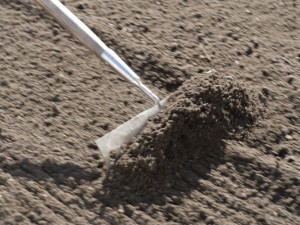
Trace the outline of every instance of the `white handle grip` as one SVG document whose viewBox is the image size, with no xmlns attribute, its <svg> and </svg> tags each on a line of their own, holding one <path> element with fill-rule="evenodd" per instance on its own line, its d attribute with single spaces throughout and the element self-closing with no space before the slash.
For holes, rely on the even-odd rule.
<svg viewBox="0 0 300 225">
<path fill-rule="evenodd" d="M 58 0 L 35 0 L 46 10 L 65 28 L 83 44 L 100 57 L 104 50 L 108 47 L 98 38 L 96 34 L 92 31 L 79 19 L 68 9 Z"/>
</svg>

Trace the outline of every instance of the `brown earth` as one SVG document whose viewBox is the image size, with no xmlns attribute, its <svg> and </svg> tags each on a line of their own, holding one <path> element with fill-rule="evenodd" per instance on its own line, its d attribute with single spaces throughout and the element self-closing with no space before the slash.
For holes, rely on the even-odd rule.
<svg viewBox="0 0 300 225">
<path fill-rule="evenodd" d="M 299 88 L 300 82 L 299 3 L 295 0 L 240 1 L 182 0 L 149 1 L 135 0 L 128 1 L 114 0 L 93 1 L 65 0 L 64 3 L 126 61 L 160 97 L 177 96 L 170 104 L 177 104 L 190 89 L 185 89 L 192 83 L 201 91 L 207 86 L 196 83 L 210 76 L 207 71 L 216 70 L 223 88 L 230 79 L 247 88 L 237 88 L 250 96 L 257 96 L 267 109 L 263 116 L 249 131 L 252 122 L 241 124 L 240 115 L 250 119 L 257 101 L 253 100 L 253 108 L 228 121 L 234 123 L 220 133 L 214 134 L 223 123 L 210 123 L 200 134 L 210 129 L 213 135 L 197 135 L 191 131 L 192 137 L 206 137 L 195 142 L 187 136 L 176 144 L 185 144 L 187 153 L 181 152 L 172 160 L 161 161 L 157 154 L 165 151 L 175 153 L 167 145 L 171 143 L 171 136 L 180 137 L 173 129 L 161 152 L 137 146 L 140 142 L 147 146 L 155 136 L 149 135 L 152 123 L 162 126 L 169 109 L 152 121 L 110 171 L 104 169 L 102 156 L 93 141 L 152 105 L 151 101 L 137 90 L 118 76 L 68 34 L 32 0 L 0 0 L 0 7 L 0 203 L 0 224 L 266 224 L 300 224 L 300 97 Z M 159 162 L 170 163 L 172 169 L 156 167 L 153 174 L 151 157 L 157 158 Z M 143 170 L 136 170 L 126 178 L 131 166 L 139 165 L 137 158 L 144 162 Z M 214 113 L 220 117 L 219 111 L 215 108 Z M 229 112 L 225 118 L 230 118 L 233 114 Z M 189 123 L 179 123 L 181 127 Z M 184 132 L 186 128 L 177 131 Z"/>
</svg>

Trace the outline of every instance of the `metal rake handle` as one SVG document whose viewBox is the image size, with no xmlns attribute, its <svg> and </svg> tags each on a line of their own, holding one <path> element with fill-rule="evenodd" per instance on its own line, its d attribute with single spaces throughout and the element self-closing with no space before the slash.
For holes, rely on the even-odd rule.
<svg viewBox="0 0 300 225">
<path fill-rule="evenodd" d="M 146 94 L 157 104 L 159 104 L 159 98 L 147 87 L 142 83 L 138 75 L 133 72 L 129 67 L 115 52 L 110 49 L 98 38 L 96 34 L 92 31 L 79 19 L 68 9 L 58 0 L 35 0 L 46 10 L 66 29 L 82 43 L 92 51 L 99 57 L 105 61 L 119 73 L 129 80 L 130 82 L 134 84 L 138 87 Z"/>
<path fill-rule="evenodd" d="M 108 48 L 97 36 L 93 31 L 89 29 L 86 25 L 58 0 L 35 0 L 66 29 L 75 37 L 88 48 L 99 56 Z"/>
</svg>

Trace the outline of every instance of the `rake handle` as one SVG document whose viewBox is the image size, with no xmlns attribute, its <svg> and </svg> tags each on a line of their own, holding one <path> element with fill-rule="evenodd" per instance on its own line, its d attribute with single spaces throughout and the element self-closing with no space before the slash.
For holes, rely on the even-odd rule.
<svg viewBox="0 0 300 225">
<path fill-rule="evenodd" d="M 146 86 L 142 82 L 139 76 L 132 71 L 129 67 L 114 51 L 110 49 L 98 38 L 96 34 L 92 31 L 80 20 L 58 0 L 34 0 L 38 3 L 46 10 L 64 27 L 74 36 L 99 57 L 105 61 L 121 75 L 123 76 L 136 86 L 142 91 L 150 97 L 155 103 L 159 105 L 159 98 Z"/>
<path fill-rule="evenodd" d="M 83 44 L 100 57 L 105 50 L 109 48 L 99 39 L 95 33 L 91 30 L 79 19 L 68 9 L 58 0 L 34 0 L 38 3 L 62 25 L 66 29 Z"/>
</svg>

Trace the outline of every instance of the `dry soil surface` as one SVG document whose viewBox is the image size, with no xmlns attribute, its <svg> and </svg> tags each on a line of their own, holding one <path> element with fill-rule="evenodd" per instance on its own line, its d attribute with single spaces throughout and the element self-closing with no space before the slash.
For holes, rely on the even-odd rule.
<svg viewBox="0 0 300 225">
<path fill-rule="evenodd" d="M 158 115 L 132 145 L 125 148 L 125 152 L 108 173 L 104 167 L 104 162 L 94 141 L 135 115 L 151 106 L 152 102 L 113 71 L 67 33 L 33 0 L 0 0 L 0 224 L 194 224 L 300 224 L 300 53 L 299 1 L 249 0 L 148 0 L 68 0 L 62 1 L 130 65 L 160 97 L 183 95 L 189 92 L 189 84 L 198 85 L 201 94 L 201 80 L 205 81 L 212 73 L 216 74 L 220 87 L 226 86 L 226 82 L 242 83 L 242 96 L 254 96 L 255 101 L 250 99 L 239 105 L 241 98 L 213 91 L 209 92 L 213 97 L 216 92 L 224 99 L 228 98 L 240 106 L 228 111 L 227 103 L 220 101 L 210 115 L 218 117 L 203 116 L 201 130 L 185 113 L 185 102 L 179 113 L 184 122 L 170 112 L 178 107 L 176 98 L 172 103 L 176 106 Z M 213 98 L 208 98 L 205 106 L 196 101 L 201 110 L 194 106 L 192 111 L 197 113 L 212 109 Z M 149 135 L 152 128 L 154 135 L 166 137 L 163 147 L 155 151 L 156 137 Z M 169 129 L 169 120 L 164 120 L 166 115 L 177 123 L 179 127 Z M 255 113 L 262 104 L 265 110 L 262 117 Z M 180 147 L 180 155 L 173 150 L 184 145 L 187 154 Z M 166 136 L 160 129 L 170 131 Z M 156 122 L 159 129 L 153 129 Z M 228 126 L 222 127 L 227 120 Z"/>
</svg>

